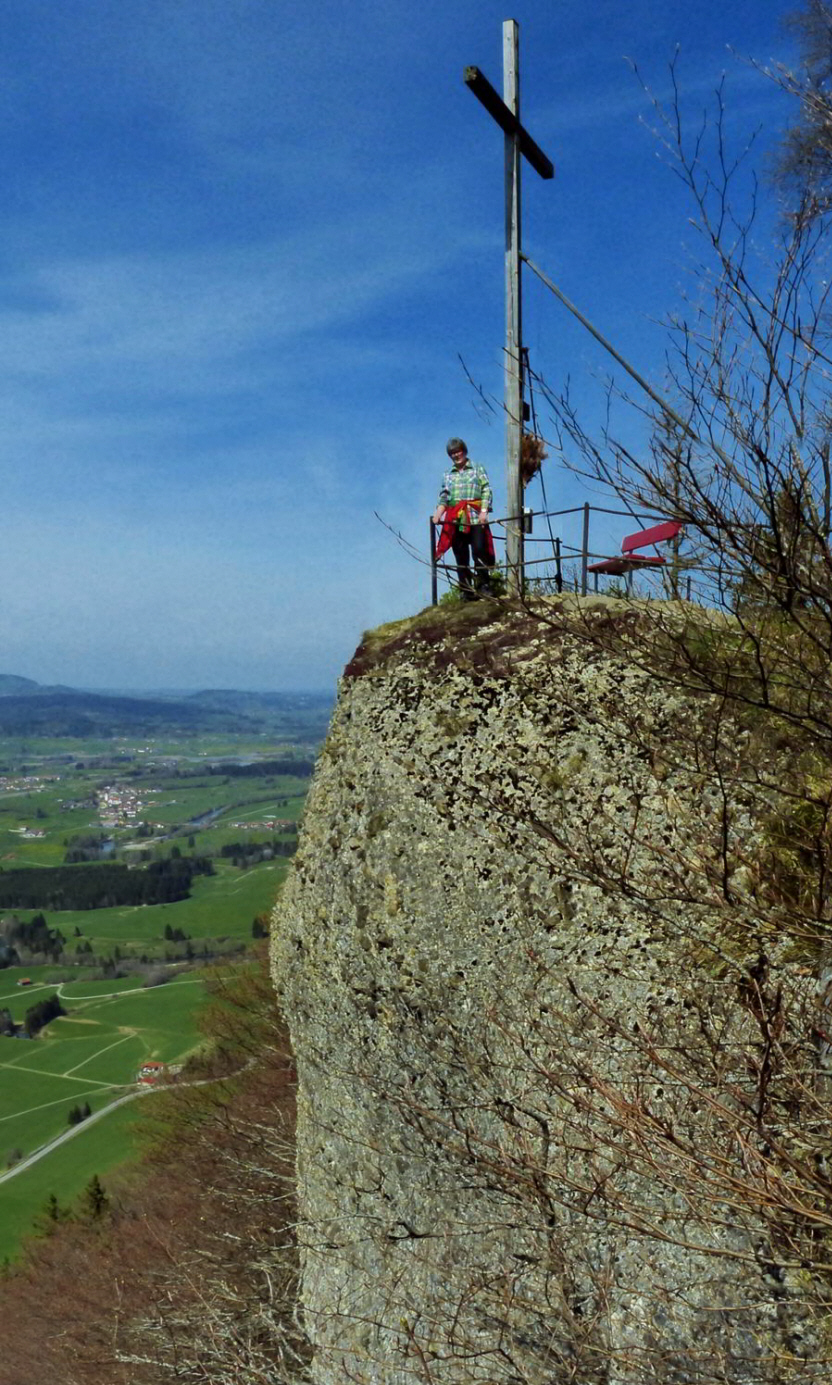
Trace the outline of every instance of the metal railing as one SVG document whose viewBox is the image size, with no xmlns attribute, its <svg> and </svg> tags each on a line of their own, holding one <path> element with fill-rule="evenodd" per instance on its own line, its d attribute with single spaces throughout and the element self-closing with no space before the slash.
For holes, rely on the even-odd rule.
<svg viewBox="0 0 832 1385">
<path fill-rule="evenodd" d="M 580 564 L 580 578 L 575 587 L 583 597 L 587 595 L 590 559 L 602 560 L 610 556 L 607 552 L 593 552 L 590 548 L 590 518 L 593 513 L 623 518 L 640 523 L 667 520 L 669 516 L 594 506 L 588 503 L 558 511 L 525 509 L 521 518 L 525 549 L 531 544 L 549 545 L 550 553 L 538 558 L 523 557 L 524 574 L 530 568 L 555 565 L 552 580 L 558 593 L 563 590 L 564 563 Z M 430 531 L 431 602 L 438 605 L 438 578 L 441 571 L 452 586 L 459 581 L 457 564 L 444 564 L 436 558 L 437 533 L 442 527 L 442 521 L 437 525 L 431 517 Z M 561 537 L 551 534 L 551 520 L 581 515 L 581 547 L 564 544 Z M 517 523 L 517 516 L 507 516 L 488 520 L 495 543 L 505 543 L 505 535 L 495 531 L 510 523 Z M 533 519 L 546 519 L 550 531 L 548 537 L 538 538 L 532 536 Z M 691 600 L 691 578 L 689 574 L 686 578 L 686 599 Z M 507 562 L 496 562 L 495 567 L 505 573 L 508 569 Z M 598 591 L 598 573 L 594 577 L 594 590 Z"/>
</svg>

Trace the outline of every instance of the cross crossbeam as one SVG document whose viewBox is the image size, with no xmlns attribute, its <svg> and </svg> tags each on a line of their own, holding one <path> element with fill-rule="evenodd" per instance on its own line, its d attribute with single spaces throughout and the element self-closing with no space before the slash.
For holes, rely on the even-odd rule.
<svg viewBox="0 0 832 1385">
<path fill-rule="evenodd" d="M 517 136 L 520 152 L 543 179 L 551 179 L 554 175 L 554 167 L 551 161 L 504 102 L 496 90 L 476 65 L 464 69 L 464 82 L 508 136 Z"/>
</svg>

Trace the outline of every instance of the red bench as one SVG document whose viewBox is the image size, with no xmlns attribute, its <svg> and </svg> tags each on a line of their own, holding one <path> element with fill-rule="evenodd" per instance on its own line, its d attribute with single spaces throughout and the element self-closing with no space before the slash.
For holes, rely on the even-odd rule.
<svg viewBox="0 0 832 1385">
<path fill-rule="evenodd" d="M 604 574 L 615 576 L 629 574 L 638 569 L 660 567 L 666 564 L 667 559 L 660 555 L 641 555 L 637 550 L 669 541 L 678 536 L 683 526 L 677 521 L 666 521 L 623 538 L 621 555 L 588 565 L 587 571 L 595 574 L 595 586 L 597 591 L 597 574 Z"/>
</svg>

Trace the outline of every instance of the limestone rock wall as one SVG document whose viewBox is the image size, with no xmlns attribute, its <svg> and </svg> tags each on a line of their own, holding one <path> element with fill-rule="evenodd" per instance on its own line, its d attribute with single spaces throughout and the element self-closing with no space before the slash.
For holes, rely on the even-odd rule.
<svg viewBox="0 0 832 1385">
<path fill-rule="evenodd" d="M 748 1114 L 758 1090 L 770 992 L 748 878 L 760 813 L 752 788 L 737 781 L 726 813 L 725 774 L 742 756 L 742 732 L 723 726 L 708 703 L 685 699 L 622 656 L 604 653 L 586 625 L 611 619 L 602 602 L 572 613 L 554 601 L 544 622 L 479 606 L 448 618 L 438 614 L 378 633 L 349 669 L 310 793 L 299 849 L 273 927 L 274 975 L 296 1047 L 299 1076 L 298 1172 L 303 1254 L 303 1312 L 315 1349 L 314 1379 L 323 1385 L 491 1382 L 821 1381 L 828 1358 L 813 1276 L 796 1259 L 764 1197 L 768 1166 Z M 807 967 L 780 959 L 780 1010 L 799 1030 L 813 990 Z M 698 753 L 713 741 L 718 757 Z"/>
</svg>

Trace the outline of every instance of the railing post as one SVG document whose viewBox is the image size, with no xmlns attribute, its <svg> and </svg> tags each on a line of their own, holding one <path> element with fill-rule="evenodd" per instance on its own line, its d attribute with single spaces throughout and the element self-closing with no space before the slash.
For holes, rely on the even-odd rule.
<svg viewBox="0 0 832 1385">
<path fill-rule="evenodd" d="M 589 503 L 585 502 L 583 508 L 584 513 L 583 520 L 582 558 L 581 577 L 581 595 L 586 596 L 587 592 L 589 541 L 590 507 Z"/>
<path fill-rule="evenodd" d="M 436 551 L 436 540 L 435 525 L 432 517 L 430 523 L 430 554 L 431 576 L 431 604 L 435 607 L 438 603 L 438 589 L 437 574 Z"/>
</svg>

